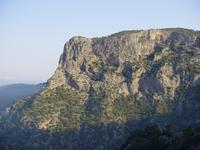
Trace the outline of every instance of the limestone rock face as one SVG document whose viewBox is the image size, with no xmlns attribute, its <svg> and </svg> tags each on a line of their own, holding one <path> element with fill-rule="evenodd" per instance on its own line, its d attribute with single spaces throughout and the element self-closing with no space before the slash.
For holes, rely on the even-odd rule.
<svg viewBox="0 0 200 150">
<path fill-rule="evenodd" d="M 69 41 L 65 43 L 64 49 L 59 61 L 59 65 L 53 76 L 48 81 L 48 85 L 44 92 L 57 87 L 63 86 L 68 89 L 73 91 L 86 93 L 87 97 L 84 100 L 85 105 L 96 97 L 99 107 L 94 110 L 99 113 L 99 122 L 121 122 L 120 120 L 126 121 L 126 116 L 121 116 L 121 119 L 116 120 L 116 118 L 111 117 L 115 111 L 114 104 L 123 97 L 134 97 L 137 99 L 144 99 L 148 105 L 152 106 L 152 113 L 169 113 L 172 108 L 173 102 L 179 100 L 180 92 L 187 91 L 187 88 L 198 85 L 195 81 L 199 81 L 199 69 L 198 64 L 200 63 L 199 58 L 199 33 L 197 32 L 185 29 L 158 29 L 154 30 L 134 31 L 116 33 L 107 37 L 96 38 L 72 37 Z M 88 107 L 96 107 L 97 103 L 93 105 Z M 180 111 L 182 108 L 180 105 Z M 92 105 L 94 101 L 92 100 Z"/>
<path fill-rule="evenodd" d="M 86 92 L 89 90 L 92 85 L 99 84 L 110 87 L 118 88 L 121 93 L 126 95 L 130 93 L 129 88 L 123 84 L 129 79 L 126 78 L 132 78 L 133 71 L 127 69 L 131 68 L 133 67 L 129 65 L 139 60 L 143 59 L 153 52 L 156 45 L 167 38 L 168 33 L 164 31 L 158 30 L 149 30 L 147 31 L 142 31 L 134 33 L 130 33 L 119 35 L 100 38 L 95 38 L 91 39 L 82 37 L 73 37 L 65 44 L 63 53 L 60 58 L 59 66 L 54 75 L 49 81 L 49 86 L 53 88 L 55 82 L 61 84 L 65 82 L 68 87 L 77 90 L 82 90 Z M 52 80 L 54 81 L 56 77 L 58 80 L 51 84 Z M 132 80 L 134 80 L 134 74 Z M 65 78 L 61 77 L 59 76 L 64 76 Z"/>
<path fill-rule="evenodd" d="M 184 125 L 190 122 L 198 122 L 200 111 L 200 98 L 199 94 L 200 86 L 200 33 L 192 30 L 179 29 L 159 29 L 135 31 L 124 31 L 105 37 L 96 38 L 76 37 L 72 37 L 69 41 L 65 43 L 63 52 L 60 58 L 58 67 L 53 75 L 48 81 L 46 88 L 39 94 L 29 99 L 18 101 L 11 106 L 4 118 L 5 127 L 16 127 L 20 126 L 26 129 L 34 129 L 50 131 L 49 135 L 51 138 L 44 142 L 39 143 L 39 148 L 35 145 L 37 149 L 43 149 L 44 143 L 53 147 L 47 147 L 47 149 L 86 149 L 116 149 L 119 147 L 112 147 L 113 144 L 123 142 L 123 138 L 127 136 L 135 127 L 139 127 L 143 124 L 150 122 L 157 122 L 161 124 L 168 123 L 175 125 Z M 56 145 L 52 144 L 51 139 L 54 134 L 61 138 L 57 141 L 63 141 Z"/>
<path fill-rule="evenodd" d="M 173 60 L 174 55 L 178 54 L 181 58 L 181 52 L 183 55 L 188 53 L 197 54 L 200 52 L 198 45 L 199 38 L 198 34 L 190 34 L 183 32 L 175 32 L 175 30 L 158 30 L 150 30 L 119 33 L 107 37 L 97 38 L 73 37 L 65 44 L 63 53 L 60 58 L 59 65 L 55 73 L 49 81 L 49 85 L 48 88 L 54 88 L 55 86 L 64 85 L 71 89 L 88 93 L 91 88 L 98 91 L 98 88 L 102 88 L 107 95 L 110 96 L 108 89 L 112 91 L 113 98 L 117 98 L 120 94 L 126 96 L 130 94 L 134 95 L 137 94 L 151 97 L 156 92 L 164 96 L 173 98 L 175 96 L 176 90 L 181 84 L 180 73 L 178 73 L 176 68 L 182 64 L 167 62 L 167 58 Z"/>
</svg>

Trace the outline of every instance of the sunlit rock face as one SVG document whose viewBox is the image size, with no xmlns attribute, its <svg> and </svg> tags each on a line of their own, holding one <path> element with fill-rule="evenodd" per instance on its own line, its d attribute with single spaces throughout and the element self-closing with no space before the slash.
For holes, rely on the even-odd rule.
<svg viewBox="0 0 200 150">
<path fill-rule="evenodd" d="M 98 38 L 73 37 L 65 44 L 63 53 L 60 58 L 59 65 L 54 75 L 49 81 L 49 88 L 54 87 L 54 83 L 58 86 L 62 84 L 74 90 L 88 92 L 91 87 L 98 91 L 99 85 L 109 97 L 108 88 L 116 94 L 112 94 L 115 98 L 122 94 L 122 95 L 126 96 L 130 94 L 134 95 L 138 94 L 142 96 L 150 95 L 158 93 L 165 97 L 174 97 L 177 89 L 182 84 L 180 78 L 181 72 L 176 69 L 183 64 L 173 63 L 170 59 L 168 63 L 166 58 L 169 59 L 175 55 L 180 56 L 185 54 L 185 56 L 189 56 L 189 54 L 196 55 L 199 53 L 199 38 L 198 34 L 177 31 L 174 29 L 158 30 L 135 31 L 123 32 L 106 37 Z M 170 91 L 171 92 L 167 92 L 166 88 Z"/>
</svg>

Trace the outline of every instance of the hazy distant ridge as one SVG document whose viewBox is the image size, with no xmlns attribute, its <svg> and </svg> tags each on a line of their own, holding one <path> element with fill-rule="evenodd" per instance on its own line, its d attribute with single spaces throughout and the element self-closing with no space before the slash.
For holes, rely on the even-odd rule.
<svg viewBox="0 0 200 150">
<path fill-rule="evenodd" d="M 1 111 L 7 107 L 14 101 L 18 99 L 25 98 L 23 97 L 31 96 L 41 91 L 43 88 L 45 84 L 43 83 L 39 84 L 35 84 L 37 85 L 29 84 L 13 84 L 4 86 L 0 86 L 0 111 Z"/>
</svg>

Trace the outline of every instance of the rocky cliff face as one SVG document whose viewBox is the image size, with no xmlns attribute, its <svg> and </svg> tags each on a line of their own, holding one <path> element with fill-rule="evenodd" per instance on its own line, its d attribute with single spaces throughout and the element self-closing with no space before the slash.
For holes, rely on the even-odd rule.
<svg viewBox="0 0 200 150">
<path fill-rule="evenodd" d="M 117 98 L 131 96 L 144 99 L 153 106 L 156 100 L 166 105 L 165 109 L 159 108 L 160 113 L 170 111 L 169 103 L 174 100 L 179 96 L 178 91 L 189 86 L 193 86 L 199 79 L 199 69 L 198 65 L 200 65 L 199 56 L 200 51 L 199 46 L 199 33 L 188 30 L 180 29 L 164 29 L 162 30 L 154 30 L 138 31 L 122 32 L 107 37 L 97 38 L 73 37 L 65 44 L 63 53 L 60 58 L 59 65 L 53 77 L 49 80 L 49 84 L 48 88 L 53 88 L 62 85 L 72 90 L 79 91 L 87 93 L 88 97 L 96 93 L 102 94 L 110 104 Z M 104 112 L 110 110 L 111 108 L 104 108 Z"/>
<path fill-rule="evenodd" d="M 104 149 L 110 149 L 112 144 L 120 141 L 125 136 L 135 127 L 145 122 L 153 121 L 163 123 L 169 122 L 175 125 L 180 124 L 184 125 L 188 122 L 199 122 L 200 101 L 198 91 L 200 88 L 200 33 L 191 30 L 183 29 L 159 29 L 157 30 L 127 31 L 114 34 L 107 37 L 96 38 L 74 37 L 69 40 L 64 46 L 64 50 L 60 58 L 59 65 L 54 74 L 48 81 L 46 89 L 36 96 L 30 99 L 19 101 L 10 107 L 6 116 L 6 122 L 15 126 L 21 126 L 25 128 L 47 130 L 59 132 L 68 131 L 67 137 L 61 147 L 57 145 L 52 145 L 56 148 L 81 149 L 87 148 Z M 79 140 L 78 144 L 71 141 L 75 140 Z"/>
<path fill-rule="evenodd" d="M 132 85 L 131 82 L 136 80 L 135 74 L 139 73 L 142 74 L 142 69 L 144 68 L 139 68 L 138 72 L 134 71 L 133 68 L 134 63 L 140 63 L 149 55 L 154 52 L 155 47 L 163 41 L 167 39 L 169 33 L 159 30 L 151 30 L 147 31 L 139 31 L 131 33 L 118 34 L 107 37 L 90 39 L 82 37 L 74 37 L 69 40 L 65 45 L 63 54 L 61 56 L 58 69 L 54 75 L 49 81 L 49 88 L 62 84 L 74 90 L 88 92 L 91 88 L 95 88 L 97 91 L 100 87 L 104 89 L 112 89 L 117 94 L 129 95 L 131 93 L 138 93 L 138 88 L 136 84 Z M 64 77 L 61 82 L 61 77 L 60 76 Z"/>
<path fill-rule="evenodd" d="M 71 89 L 78 91 L 83 91 L 90 94 L 90 88 L 97 92 L 100 88 L 110 95 L 106 89 L 110 89 L 116 99 L 120 94 L 126 96 L 131 94 L 133 95 L 137 94 L 145 96 L 149 94 L 161 93 L 162 96 L 169 96 L 173 98 L 175 91 L 181 84 L 180 73 L 176 71 L 181 64 L 177 64 L 179 60 L 175 63 L 171 62 L 178 57 L 184 61 L 184 57 L 190 57 L 194 56 L 198 57 L 199 52 L 198 42 L 199 36 L 195 34 L 193 36 L 183 32 L 173 32 L 173 30 L 148 30 L 146 31 L 138 31 L 115 34 L 108 37 L 90 39 L 82 37 L 72 37 L 65 45 L 63 54 L 62 54 L 59 62 L 59 66 L 53 76 L 49 81 L 49 88 L 53 88 L 62 85 L 64 85 Z M 170 87 L 170 93 L 167 93 L 166 88 Z M 189 65 L 187 61 L 183 62 Z M 147 73 L 151 70 L 150 74 Z M 194 76 L 198 74 L 197 72 Z"/>
</svg>

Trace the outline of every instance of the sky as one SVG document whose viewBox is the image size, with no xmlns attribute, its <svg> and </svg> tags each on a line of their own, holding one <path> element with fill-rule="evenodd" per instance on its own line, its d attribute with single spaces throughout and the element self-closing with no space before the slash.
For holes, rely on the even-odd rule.
<svg viewBox="0 0 200 150">
<path fill-rule="evenodd" d="M 0 85 L 16 83 L 38 83 L 47 81 L 48 78 L 52 76 L 58 64 L 59 57 L 63 50 L 64 45 L 72 36 L 76 36 L 78 35 L 88 37 L 106 36 L 107 35 L 124 30 L 161 28 L 174 27 L 179 27 L 188 28 L 196 30 L 200 30 L 200 0 L 0 0 Z"/>
</svg>

